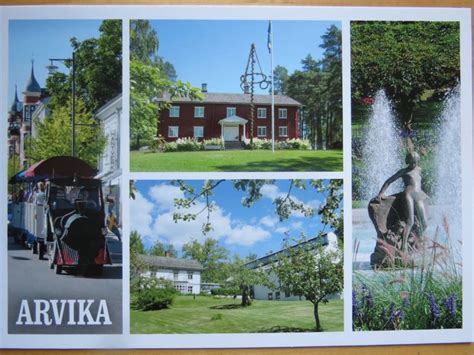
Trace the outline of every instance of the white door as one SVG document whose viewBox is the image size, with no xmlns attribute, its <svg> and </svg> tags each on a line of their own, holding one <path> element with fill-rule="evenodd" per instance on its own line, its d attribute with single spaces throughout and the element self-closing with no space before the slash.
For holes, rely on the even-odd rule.
<svg viewBox="0 0 474 355">
<path fill-rule="evenodd" d="M 237 126 L 228 126 L 230 127 L 224 126 L 224 134 L 223 134 L 225 142 L 226 141 L 238 141 L 239 139 L 239 127 Z"/>
</svg>

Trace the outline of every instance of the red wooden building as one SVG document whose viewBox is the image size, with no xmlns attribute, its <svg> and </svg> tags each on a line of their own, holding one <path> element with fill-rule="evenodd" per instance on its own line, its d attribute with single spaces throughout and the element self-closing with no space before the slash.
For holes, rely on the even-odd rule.
<svg viewBox="0 0 474 355">
<path fill-rule="evenodd" d="M 161 111 L 158 133 L 168 141 L 173 141 L 179 138 L 192 137 L 200 139 L 221 138 L 226 142 L 247 141 L 250 137 L 250 94 L 216 93 L 207 92 L 203 83 L 203 91 L 204 99 L 194 101 L 187 98 L 183 98 L 173 101 L 172 105 L 169 110 Z M 285 95 L 275 95 L 275 140 L 285 140 L 289 138 L 296 138 L 300 137 L 299 116 L 299 111 L 301 104 L 295 100 Z M 271 116 L 271 95 L 254 95 L 255 113 L 253 137 L 271 139 L 272 135 Z M 159 100 L 169 101 L 169 96 L 165 95 Z"/>
</svg>

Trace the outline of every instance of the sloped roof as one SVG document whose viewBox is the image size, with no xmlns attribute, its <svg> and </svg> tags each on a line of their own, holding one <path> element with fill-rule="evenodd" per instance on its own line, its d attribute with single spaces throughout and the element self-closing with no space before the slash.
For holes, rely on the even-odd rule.
<svg viewBox="0 0 474 355">
<path fill-rule="evenodd" d="M 31 72 L 30 73 L 30 77 L 27 83 L 26 87 L 25 92 L 40 93 L 41 93 L 41 87 L 37 81 L 34 74 L 34 69 L 32 64 Z"/>
<path fill-rule="evenodd" d="M 141 255 L 141 259 L 152 269 L 168 269 L 179 270 L 202 271 L 204 268 L 198 261 L 190 259 L 184 259 L 169 257 L 158 256 L 146 255 Z"/>
<path fill-rule="evenodd" d="M 9 112 L 15 113 L 20 112 L 20 102 L 18 98 L 16 85 L 15 87 L 15 97 L 13 102 L 10 108 Z"/>
<path fill-rule="evenodd" d="M 321 245 L 325 247 L 330 245 L 332 239 L 337 242 L 336 236 L 333 232 L 329 232 L 324 234 L 305 241 L 299 244 L 291 246 L 288 248 L 270 254 L 252 261 L 246 263 L 247 268 L 253 269 L 267 265 L 272 263 L 278 260 L 279 255 L 288 253 L 288 250 L 293 248 L 300 247 L 303 245 L 310 245 L 314 244 L 321 243 Z"/>
<path fill-rule="evenodd" d="M 185 103 L 189 102 L 204 103 L 235 104 L 250 104 L 250 94 L 230 93 L 217 93 L 205 92 L 203 100 L 192 100 L 186 97 L 182 97 L 171 102 L 177 103 Z M 301 103 L 286 95 L 274 95 L 275 105 L 296 106 L 301 106 Z M 254 103 L 257 105 L 271 105 L 271 95 L 254 95 Z M 159 101 L 170 101 L 170 97 L 169 93 L 164 93 L 161 98 L 156 99 Z"/>
</svg>

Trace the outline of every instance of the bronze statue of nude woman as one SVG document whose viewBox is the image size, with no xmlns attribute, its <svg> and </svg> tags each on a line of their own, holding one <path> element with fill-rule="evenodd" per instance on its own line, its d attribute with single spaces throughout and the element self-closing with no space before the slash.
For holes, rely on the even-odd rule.
<svg viewBox="0 0 474 355">
<path fill-rule="evenodd" d="M 427 228 L 427 217 L 425 201 L 428 197 L 422 190 L 422 184 L 421 169 L 418 164 L 420 159 L 419 154 L 414 151 L 407 152 L 405 160 L 407 167 L 401 169 L 392 176 L 386 180 L 375 200 L 381 201 L 386 198 L 384 194 L 390 184 L 401 178 L 402 178 L 405 187 L 404 191 L 396 195 L 401 199 L 398 205 L 401 210 L 401 214 L 405 217 L 403 221 L 405 223 L 402 234 L 402 249 L 405 253 L 408 248 L 408 239 L 411 231 L 415 223 L 415 214 L 419 224 L 419 228 L 422 233 Z"/>
</svg>

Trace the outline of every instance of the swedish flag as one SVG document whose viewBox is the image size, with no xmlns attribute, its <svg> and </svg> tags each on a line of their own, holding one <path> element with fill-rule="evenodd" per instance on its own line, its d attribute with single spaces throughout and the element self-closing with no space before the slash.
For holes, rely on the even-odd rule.
<svg viewBox="0 0 474 355">
<path fill-rule="evenodd" d="M 270 54 L 272 50 L 272 25 L 271 21 L 269 21 L 268 30 L 268 34 L 267 47 Z"/>
</svg>

